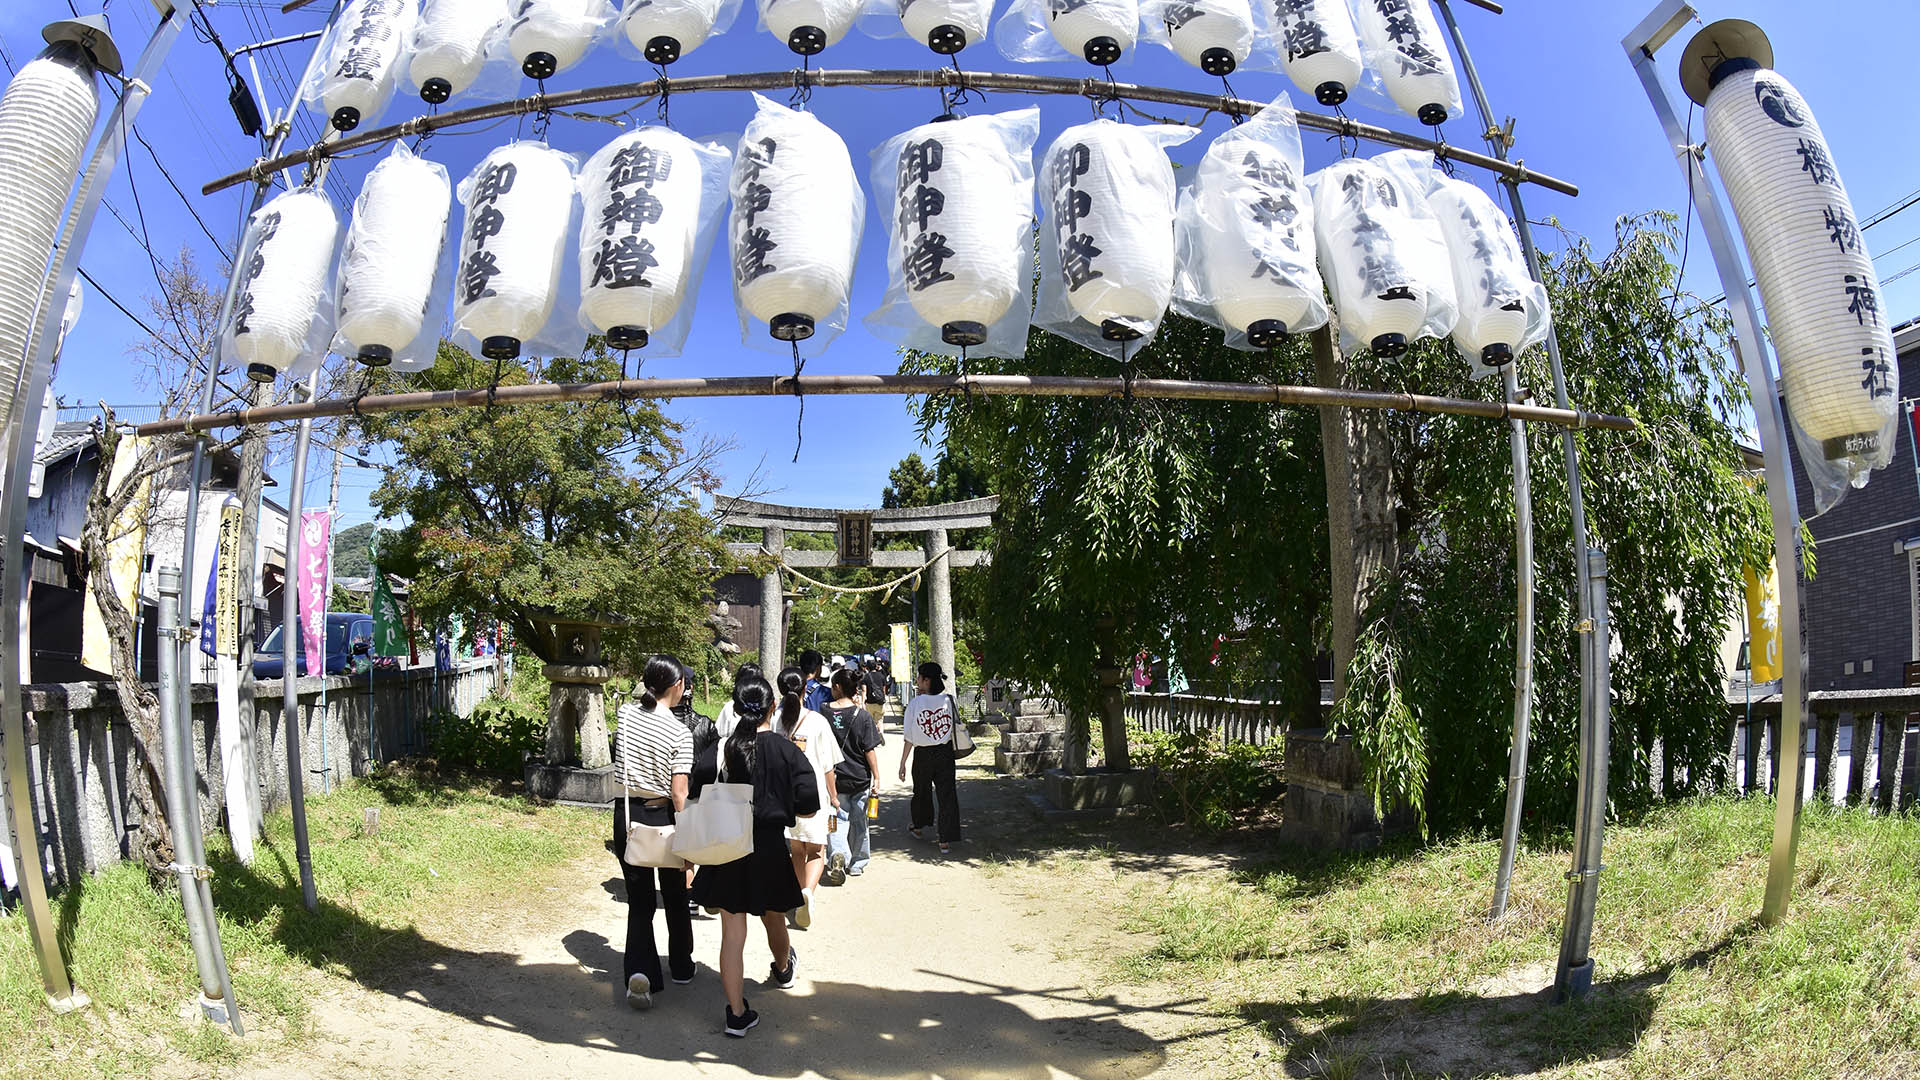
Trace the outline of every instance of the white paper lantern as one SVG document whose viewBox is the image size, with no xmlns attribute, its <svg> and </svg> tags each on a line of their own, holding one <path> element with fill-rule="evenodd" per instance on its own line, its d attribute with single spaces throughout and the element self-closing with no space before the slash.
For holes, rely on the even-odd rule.
<svg viewBox="0 0 1920 1080">
<path fill-rule="evenodd" d="M 377 118 L 389 100 L 414 29 L 416 14 L 415 0 L 354 0 L 340 13 L 321 75 L 320 100 L 332 126 L 341 132 L 354 130 L 363 121 Z"/>
<path fill-rule="evenodd" d="M 730 244 L 736 293 L 741 309 L 781 341 L 805 340 L 847 304 L 865 206 L 846 146 L 838 135 L 811 114 L 790 110 L 756 94 L 757 112 L 744 133 L 735 160 L 729 187 L 731 197 Z"/>
<path fill-rule="evenodd" d="M 1140 18 L 1138 0 L 1038 0 L 1046 16 L 1050 32 L 1071 55 L 1084 57 L 1089 63 L 1104 66 L 1117 62 L 1135 43 Z"/>
<path fill-rule="evenodd" d="M 0 98 L 0 220 L 6 224 L 0 228 L 0 418 L 9 415 L 26 361 L 25 352 L 69 192 L 81 170 L 82 157 L 97 117 L 98 103 L 93 67 L 77 44 L 68 43 L 53 46 L 21 68 Z"/>
<path fill-rule="evenodd" d="M 451 186 L 444 167 L 411 154 L 401 143 L 371 171 L 356 202 L 337 277 L 337 334 L 344 349 L 351 348 L 361 362 L 381 366 L 390 364 L 430 328 L 437 334 L 438 325 L 429 326 L 436 277 L 444 251 L 450 212 Z"/>
<path fill-rule="evenodd" d="M 1211 308 L 1228 331 L 1230 345 L 1242 334 L 1251 348 L 1262 349 L 1278 344 L 1286 335 L 1323 325 L 1326 317 L 1321 276 L 1317 268 L 1312 197 L 1303 180 L 1297 130 L 1288 107 L 1284 127 L 1291 144 L 1247 131 L 1269 118 L 1278 105 L 1272 105 L 1248 124 L 1230 130 L 1214 141 L 1199 163 L 1189 199 L 1181 211 L 1185 258 L 1199 267 L 1182 267 L 1182 290 L 1197 294 L 1182 298 Z"/>
<path fill-rule="evenodd" d="M 1443 236 L 1429 212 L 1414 203 L 1415 196 L 1379 165 L 1360 159 L 1345 159 L 1327 167 L 1315 180 L 1315 223 L 1323 276 L 1329 284 L 1345 337 L 1386 357 L 1403 354 L 1414 340 L 1449 332 L 1454 324 L 1451 272 Z"/>
<path fill-rule="evenodd" d="M 1547 313 L 1545 288 L 1530 278 L 1521 248 L 1506 216 L 1486 193 L 1468 182 L 1436 175 L 1427 196 L 1446 238 L 1451 259 L 1459 315 L 1452 338 L 1469 360 L 1497 369 L 1543 337 Z"/>
<path fill-rule="evenodd" d="M 473 85 L 487 59 L 488 47 L 500 25 L 509 18 L 511 0 L 427 0 L 413 34 L 408 76 L 423 101 L 437 105 Z"/>
<path fill-rule="evenodd" d="M 225 334 L 230 354 L 246 366 L 247 375 L 256 381 L 270 382 L 284 370 L 297 375 L 318 362 L 326 344 L 325 317 L 338 231 L 338 220 L 329 199 L 318 191 L 302 188 L 277 197 L 252 215 L 239 269 L 243 276 Z"/>
<path fill-rule="evenodd" d="M 1129 341 L 1156 330 L 1170 301 L 1175 268 L 1174 241 L 1175 180 L 1163 147 L 1143 127 L 1102 119 L 1066 129 L 1048 149 L 1041 172 L 1054 272 L 1064 287 L 1071 312 L 1099 329 L 1102 339 Z"/>
<path fill-rule="evenodd" d="M 520 0 L 507 36 L 509 53 L 528 78 L 544 79 L 566 70 L 579 61 L 609 18 L 611 10 L 605 0 Z"/>
<path fill-rule="evenodd" d="M 1363 0 L 1357 4 L 1357 26 L 1364 51 L 1396 105 L 1425 124 L 1437 125 L 1461 111 L 1460 92 L 1451 59 L 1427 0 Z"/>
<path fill-rule="evenodd" d="M 627 0 L 621 23 L 621 31 L 649 62 L 662 65 L 672 64 L 704 43 L 714 32 L 726 0 Z"/>
<path fill-rule="evenodd" d="M 863 5 L 863 0 L 759 0 L 761 19 L 766 29 L 776 38 L 786 43 L 794 53 L 811 56 L 838 42 L 852 26 Z"/>
<path fill-rule="evenodd" d="M 925 43 L 938 55 L 951 55 L 984 38 L 987 34 L 993 5 L 992 0 L 895 0 L 902 25 L 910 36 Z"/>
<path fill-rule="evenodd" d="M 581 313 L 591 326 L 606 335 L 609 346 L 622 349 L 644 348 L 651 332 L 674 318 L 698 268 L 694 260 L 701 210 L 702 168 L 694 143 L 666 127 L 646 126 L 620 136 L 601 149 L 584 165 L 579 183 L 584 209 L 580 232 L 579 262 L 582 285 Z"/>
<path fill-rule="evenodd" d="M 454 324 L 481 341 L 483 355 L 493 360 L 519 357 L 523 342 L 536 335 L 552 316 L 570 234 L 575 192 L 572 159 L 538 142 L 520 141 L 496 149 L 459 185 L 458 195 L 466 211 L 462 229 L 460 269 L 454 285 Z"/>
<path fill-rule="evenodd" d="M 1223 77 L 1235 71 L 1250 55 L 1253 45 L 1253 18 L 1249 0 L 1148 0 L 1142 11 L 1144 18 L 1164 29 L 1168 46 L 1184 60 L 1208 74 Z"/>
<path fill-rule="evenodd" d="M 1362 54 L 1352 14 L 1344 0 L 1257 0 L 1271 5 L 1273 41 L 1290 80 L 1303 91 L 1311 93 L 1320 104 L 1330 107 L 1343 104 L 1363 74 Z"/>
<path fill-rule="evenodd" d="M 987 340 L 988 330 L 1017 302 L 1025 304 L 1033 281 L 1030 249 L 1025 239 L 1032 216 L 1032 178 L 1030 166 L 1010 154 L 997 117 L 977 116 L 920 125 L 887 145 L 899 145 L 891 161 L 877 161 L 877 168 L 892 168 L 896 202 L 892 236 L 905 295 L 912 308 L 952 346 L 979 346 Z"/>
<path fill-rule="evenodd" d="M 1894 343 L 1879 302 L 1880 284 L 1825 138 L 1805 100 L 1785 78 L 1749 59 L 1721 65 L 1705 104 L 1707 139 L 1746 241 L 1779 364 L 1791 419 L 1824 458 L 1858 486 L 1871 468 L 1887 464 L 1893 452 L 1893 419 L 1899 403 L 1899 373 Z"/>
</svg>

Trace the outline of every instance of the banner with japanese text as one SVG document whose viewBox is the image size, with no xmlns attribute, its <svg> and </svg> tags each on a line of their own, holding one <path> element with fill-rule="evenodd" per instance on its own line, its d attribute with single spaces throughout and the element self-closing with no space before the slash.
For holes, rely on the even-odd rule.
<svg viewBox="0 0 1920 1080">
<path fill-rule="evenodd" d="M 325 636 L 331 549 L 330 540 L 331 512 L 326 510 L 304 511 L 300 522 L 302 551 L 297 577 L 297 593 L 301 647 L 304 653 L 301 669 L 304 674 L 322 674 L 325 670 Z"/>
<path fill-rule="evenodd" d="M 376 565 L 373 569 L 373 588 L 371 604 L 373 619 L 373 650 L 375 655 L 383 657 L 402 657 L 407 655 L 407 640 L 403 617 L 384 573 Z"/>
</svg>

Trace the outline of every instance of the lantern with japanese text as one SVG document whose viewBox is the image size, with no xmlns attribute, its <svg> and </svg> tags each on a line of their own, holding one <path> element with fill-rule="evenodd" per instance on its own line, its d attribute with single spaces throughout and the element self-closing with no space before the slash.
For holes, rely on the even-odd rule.
<svg viewBox="0 0 1920 1080">
<path fill-rule="evenodd" d="M 864 201 L 844 141 L 820 120 L 755 94 L 757 109 L 738 146 L 730 182 L 732 203 L 730 233 L 734 285 L 740 311 L 765 326 L 774 339 L 795 342 L 813 337 L 822 327 L 843 328 L 864 214 Z"/>
<path fill-rule="evenodd" d="M 415 0 L 352 0 L 336 19 L 320 78 L 319 99 L 334 129 L 351 132 L 365 119 L 377 118 L 389 100 L 399 72 L 404 65 L 417 14 Z"/>
<path fill-rule="evenodd" d="M 940 344 L 976 349 L 994 343 L 986 352 L 1022 355 L 1033 271 L 1031 240 L 1034 178 L 1030 155 L 1039 127 L 1039 110 L 1031 108 L 1010 113 L 935 120 L 886 141 L 874 153 L 873 177 L 876 197 L 891 202 L 888 303 L 866 320 L 881 329 L 910 312 L 916 325 L 937 331 Z M 932 344 L 916 336 L 889 335 L 907 345 Z M 997 336 L 993 332 L 1004 320 L 1016 324 Z"/>
<path fill-rule="evenodd" d="M 583 206 L 578 257 L 582 284 L 580 312 L 584 324 L 603 334 L 611 347 L 623 350 L 647 347 L 651 334 L 676 318 L 697 280 L 711 223 L 724 203 L 730 151 L 714 145 L 701 146 L 665 127 L 645 126 L 615 138 L 587 161 L 578 180 Z"/>
<path fill-rule="evenodd" d="M 651 63 L 668 65 L 702 45 L 717 29 L 723 15 L 729 22 L 738 0 L 628 0 L 620 20 L 620 32 Z"/>
<path fill-rule="evenodd" d="M 1359 36 L 1368 62 L 1380 76 L 1395 105 L 1424 124 L 1437 125 L 1461 111 L 1461 95 L 1452 62 L 1427 0 L 1362 0 L 1356 5 Z"/>
<path fill-rule="evenodd" d="M 1165 43 L 1185 61 L 1210 75 L 1225 76 L 1235 71 L 1250 56 L 1253 46 L 1253 14 L 1248 0 L 1146 0 L 1142 5 L 1142 17 L 1157 36 L 1163 30 Z"/>
<path fill-rule="evenodd" d="M 1687 47 L 1681 78 L 1690 97 L 1704 102 L 1707 140 L 1742 231 L 1766 313 L 1768 334 L 1777 353 L 1785 400 L 1820 511 L 1836 502 L 1848 484 L 1863 487 L 1871 470 L 1891 462 L 1900 382 L 1895 347 L 1879 301 L 1880 283 L 1826 139 L 1809 106 L 1793 85 L 1770 67 L 1773 52 L 1758 28 L 1735 19 L 1707 26 Z"/>
<path fill-rule="evenodd" d="M 1049 329 L 1083 342 L 1088 338 L 1075 323 L 1080 321 L 1097 331 L 1096 342 L 1127 343 L 1155 333 L 1170 301 L 1175 270 L 1174 230 L 1175 181 L 1165 148 L 1192 137 L 1194 129 L 1170 125 L 1128 125 L 1104 118 L 1066 129 L 1047 150 L 1040 176 L 1046 219 L 1042 232 L 1042 302 L 1035 318 Z"/>
<path fill-rule="evenodd" d="M 528 78 L 545 79 L 569 68 L 580 60 L 602 28 L 612 20 L 612 10 L 606 0 L 521 0 L 509 25 L 507 41 L 510 54 Z"/>
<path fill-rule="evenodd" d="M 509 0 L 426 0 L 413 34 L 408 75 L 423 101 L 439 105 L 473 84 L 487 60 L 487 52 L 496 30 L 510 16 Z"/>
<path fill-rule="evenodd" d="M 1271 5 L 1273 43 L 1279 52 L 1285 73 L 1298 88 L 1314 95 L 1316 102 L 1331 107 L 1343 104 L 1364 73 L 1362 55 L 1353 16 L 1344 0 L 1257 0 Z"/>
<path fill-rule="evenodd" d="M 396 143 L 388 156 L 371 170 L 355 203 L 336 281 L 336 351 L 346 353 L 350 348 L 362 363 L 383 367 L 398 358 L 418 362 L 423 351 L 430 357 L 439 337 L 438 319 L 429 320 L 449 222 L 451 185 L 442 165 L 413 155 L 404 144 Z"/>
<path fill-rule="evenodd" d="M 1229 129 L 1213 141 L 1197 167 L 1192 185 L 1182 196 L 1177 229 L 1180 270 L 1176 285 L 1176 301 L 1184 312 L 1223 327 L 1228 346 L 1262 349 L 1277 345 L 1286 336 L 1323 326 L 1328 318 L 1323 283 L 1317 266 L 1312 199 L 1305 182 L 1296 115 L 1284 94 L 1246 123 Z"/>
<path fill-rule="evenodd" d="M 1527 348 L 1543 339 L 1548 327 L 1548 302 L 1545 287 L 1530 278 L 1517 238 L 1504 213 L 1483 190 L 1465 181 L 1446 177 L 1432 170 L 1427 198 L 1447 240 L 1459 313 L 1452 339 L 1469 360 L 1494 369 L 1509 363 Z"/>
<path fill-rule="evenodd" d="M 942 55 L 951 55 L 986 37 L 993 7 L 992 0 L 896 0 L 900 22 L 911 37 L 926 43 L 933 52 Z"/>
<path fill-rule="evenodd" d="M 762 24 L 774 37 L 786 43 L 793 53 L 805 56 L 815 55 L 844 38 L 863 6 L 862 0 L 758 0 Z"/>
<path fill-rule="evenodd" d="M 1330 288 L 1345 343 L 1352 347 L 1368 347 L 1385 358 L 1403 354 L 1414 340 L 1450 333 L 1455 320 L 1452 278 L 1444 237 L 1424 199 L 1385 166 L 1392 153 L 1373 161 L 1344 158 L 1314 176 L 1315 221 L 1321 269 Z M 1431 169 L 1432 155 L 1425 155 L 1425 168 Z"/>
<path fill-rule="evenodd" d="M 553 314 L 572 222 L 575 190 L 574 159 L 539 142 L 517 141 L 493 150 L 457 188 L 465 210 L 454 309 L 454 325 L 480 341 L 483 355 L 490 359 L 518 358 L 524 342 L 537 334 Z"/>
<path fill-rule="evenodd" d="M 280 195 L 253 213 L 236 267 L 242 276 L 223 335 L 227 353 L 244 365 L 249 379 L 269 383 L 284 370 L 298 378 L 318 365 L 328 345 L 329 278 L 334 262 L 339 221 L 327 196 L 308 187 Z"/>
</svg>

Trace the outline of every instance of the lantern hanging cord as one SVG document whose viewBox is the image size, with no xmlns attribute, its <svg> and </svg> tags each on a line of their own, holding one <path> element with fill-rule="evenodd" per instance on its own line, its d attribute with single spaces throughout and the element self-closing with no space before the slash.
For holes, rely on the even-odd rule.
<svg viewBox="0 0 1920 1080">
<path fill-rule="evenodd" d="M 417 132 L 417 137 L 412 147 L 413 153 L 417 156 L 422 153 L 435 131 L 432 126 L 421 122 L 423 120 L 430 120 L 438 115 L 438 104 L 427 103 L 428 113 L 426 118 L 416 118 L 403 126 L 403 134 Z"/>
<path fill-rule="evenodd" d="M 351 413 L 356 419 L 363 420 L 367 418 L 360 411 L 361 400 L 370 392 L 374 376 L 374 368 L 368 365 L 363 372 L 360 384 L 351 401 Z"/>
<path fill-rule="evenodd" d="M 1451 158 L 1450 147 L 1439 125 L 1434 125 L 1434 130 L 1436 145 L 1432 152 L 1438 167 L 1450 178 L 1455 178 L 1455 168 Z"/>
<path fill-rule="evenodd" d="M 485 413 L 488 423 L 492 421 L 495 405 L 496 396 L 501 377 L 503 360 L 496 357 L 492 377 L 487 390 L 487 401 L 485 409 Z"/>
<path fill-rule="evenodd" d="M 1227 115 L 1235 126 L 1245 123 L 1249 118 L 1239 104 L 1240 99 L 1225 75 L 1220 77 L 1224 93 L 1220 110 Z"/>
<path fill-rule="evenodd" d="M 670 104 L 671 82 L 663 65 L 655 64 L 655 69 L 658 74 L 657 103 L 657 117 L 661 125 L 670 128 L 672 127 L 670 116 Z"/>
<path fill-rule="evenodd" d="M 798 409 L 796 421 L 796 443 L 792 461 L 797 463 L 803 440 L 803 434 L 805 399 L 799 378 L 803 371 L 805 362 L 800 353 L 798 339 L 790 341 L 794 365 L 792 384 L 792 392 L 798 402 Z"/>
<path fill-rule="evenodd" d="M 1119 115 L 1118 119 L 1124 122 L 1124 106 L 1111 71 L 1111 67 L 1103 64 L 1104 85 L 1099 79 L 1087 78 L 1085 92 L 1089 99 L 1092 112 L 1096 119 L 1106 118 L 1106 105 L 1114 104 Z"/>
<path fill-rule="evenodd" d="M 552 110 L 546 101 L 544 79 L 536 80 L 537 90 L 535 97 L 537 103 L 533 128 L 533 138 L 542 143 L 546 142 L 552 116 Z"/>
<path fill-rule="evenodd" d="M 812 89 L 810 62 L 810 56 L 802 53 L 802 66 L 793 72 L 793 89 L 789 99 L 789 106 L 797 110 L 805 111 L 810 100 Z"/>
<path fill-rule="evenodd" d="M 1335 105 L 1333 109 L 1338 126 L 1334 134 L 1327 136 L 1331 140 L 1337 140 L 1339 156 L 1343 159 L 1354 157 L 1358 153 L 1359 141 L 1353 125 L 1354 123 L 1341 106 Z"/>
</svg>

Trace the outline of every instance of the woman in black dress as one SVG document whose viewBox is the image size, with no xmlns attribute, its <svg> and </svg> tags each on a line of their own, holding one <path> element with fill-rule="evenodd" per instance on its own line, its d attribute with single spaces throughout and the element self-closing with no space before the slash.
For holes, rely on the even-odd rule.
<svg viewBox="0 0 1920 1080">
<path fill-rule="evenodd" d="M 749 776 L 754 789 L 754 847 L 752 853 L 725 865 L 701 867 L 693 884 L 693 900 L 702 906 L 721 912 L 722 934 L 720 974 L 726 1001 L 725 1034 L 742 1038 L 760 1019 L 744 997 L 744 949 L 750 915 L 761 918 L 773 958 L 768 982 L 781 989 L 793 987 L 798 963 L 785 923 L 786 912 L 800 906 L 802 896 L 784 833 L 797 819 L 819 813 L 822 801 L 809 761 L 790 741 L 770 728 L 774 691 L 762 676 L 750 676 L 736 684 L 732 705 L 739 722 L 726 739 L 706 752 L 724 760 L 723 782 L 745 782 Z M 693 777 L 700 779 L 705 770 L 696 765 Z"/>
</svg>

